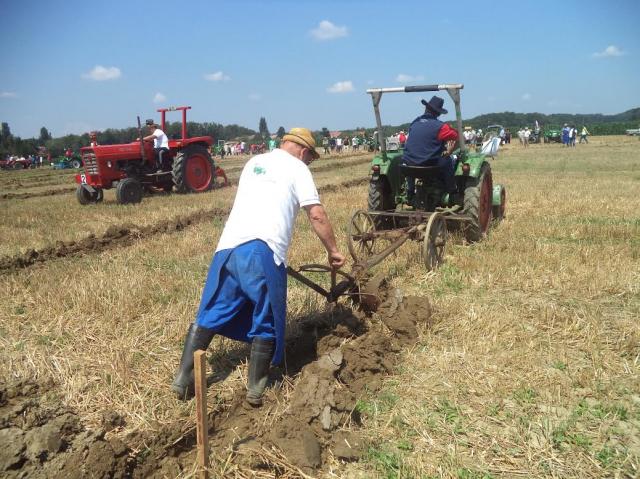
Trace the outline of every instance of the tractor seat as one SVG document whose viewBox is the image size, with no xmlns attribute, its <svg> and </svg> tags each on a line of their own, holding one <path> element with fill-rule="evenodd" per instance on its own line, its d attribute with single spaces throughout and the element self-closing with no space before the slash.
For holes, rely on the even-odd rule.
<svg viewBox="0 0 640 479">
<path fill-rule="evenodd" d="M 403 175 L 407 177 L 411 177 L 421 179 L 425 179 L 430 178 L 438 174 L 440 170 L 439 166 L 417 166 L 401 165 L 400 169 Z"/>
</svg>

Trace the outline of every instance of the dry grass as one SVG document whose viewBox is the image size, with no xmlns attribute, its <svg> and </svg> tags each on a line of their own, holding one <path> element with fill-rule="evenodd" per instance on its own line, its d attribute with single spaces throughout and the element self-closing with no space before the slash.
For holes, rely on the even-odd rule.
<svg viewBox="0 0 640 479">
<path fill-rule="evenodd" d="M 508 185 L 508 217 L 484 243 L 466 247 L 459 239 L 450 246 L 445 267 L 428 275 L 419 263 L 418 244 L 409 244 L 381 266 L 406 293 L 430 297 L 436 308 L 436 326 L 422 332 L 420 344 L 404 353 L 403 365 L 386 381 L 383 390 L 358 402 L 370 446 L 366 459 L 352 466 L 334 462 L 325 477 L 637 477 L 640 451 L 640 286 L 640 157 L 637 140 L 620 138 L 595 138 L 590 145 L 569 150 L 553 145 L 507 148 L 493 164 L 494 180 Z M 184 333 L 195 312 L 206 271 L 222 225 L 222 220 L 195 226 L 174 234 L 152 237 L 127 248 L 98 255 L 54 261 L 1 278 L 0 301 L 1 377 L 56 377 L 68 401 L 91 424 L 98 424 L 102 411 L 112 409 L 125 415 L 128 429 L 155 429 L 167 423 L 191 423 L 192 405 L 176 402 L 167 391 L 178 360 Z M 230 204 L 233 190 L 202 195 L 146 198 L 138 207 L 103 206 L 91 209 L 34 200 L 6 201 L 5 209 L 20 203 L 37 225 L 41 215 L 51 215 L 49 240 L 65 238 L 74 227 L 55 222 L 87 220 L 72 236 L 100 223 L 100 233 L 110 224 L 155 222 L 177 212 Z M 217 338 L 211 351 L 214 370 L 230 372 L 226 380 L 212 386 L 210 397 L 223 397 L 244 382 L 243 346 Z M 349 212 L 366 206 L 365 186 L 322 195 L 343 244 Z M 323 250 L 301 217 L 288 261 L 294 264 L 325 261 Z M 288 310 L 292 321 L 317 309 L 323 303 L 310 291 L 291 281 Z M 333 182 L 366 174 L 366 165 L 338 170 Z M 28 246 L 48 241 L 46 233 L 21 236 Z M 319 185 L 333 181 L 329 171 L 317 174 Z M 226 458 L 215 458 L 217 467 L 223 468 Z M 12 228 L 0 230 L 3 240 Z"/>
</svg>

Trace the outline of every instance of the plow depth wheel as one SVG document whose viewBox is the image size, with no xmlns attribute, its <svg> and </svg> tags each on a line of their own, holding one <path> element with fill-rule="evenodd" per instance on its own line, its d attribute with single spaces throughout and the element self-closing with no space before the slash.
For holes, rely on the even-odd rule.
<svg viewBox="0 0 640 479">
<path fill-rule="evenodd" d="M 371 215 L 364 211 L 358 210 L 353 215 L 348 227 L 348 249 L 355 262 L 365 262 L 367 258 L 374 254 L 375 237 L 373 234 L 375 231 L 375 225 Z"/>
<path fill-rule="evenodd" d="M 425 230 L 422 251 L 423 260 L 428 271 L 432 271 L 439 267 L 444 261 L 446 247 L 447 233 L 446 221 L 442 215 L 438 213 L 434 213 L 430 217 Z"/>
</svg>

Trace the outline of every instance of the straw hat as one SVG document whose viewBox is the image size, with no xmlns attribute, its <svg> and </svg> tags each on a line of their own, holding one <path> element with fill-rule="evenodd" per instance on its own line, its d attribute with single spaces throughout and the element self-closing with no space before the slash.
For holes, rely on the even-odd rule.
<svg viewBox="0 0 640 479">
<path fill-rule="evenodd" d="M 314 138 L 309 129 L 300 127 L 293 127 L 288 133 L 283 136 L 282 141 L 290 141 L 298 144 L 310 150 L 312 156 L 316 159 L 318 159 L 320 155 L 315 149 L 316 144 Z"/>
</svg>

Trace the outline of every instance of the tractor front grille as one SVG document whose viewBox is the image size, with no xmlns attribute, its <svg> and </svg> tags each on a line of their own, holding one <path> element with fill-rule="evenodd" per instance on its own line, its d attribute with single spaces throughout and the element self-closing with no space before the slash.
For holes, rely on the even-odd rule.
<svg viewBox="0 0 640 479">
<path fill-rule="evenodd" d="M 98 174 L 99 171 L 95 153 L 93 152 L 85 152 L 82 157 L 83 159 L 85 171 L 88 174 Z"/>
</svg>

